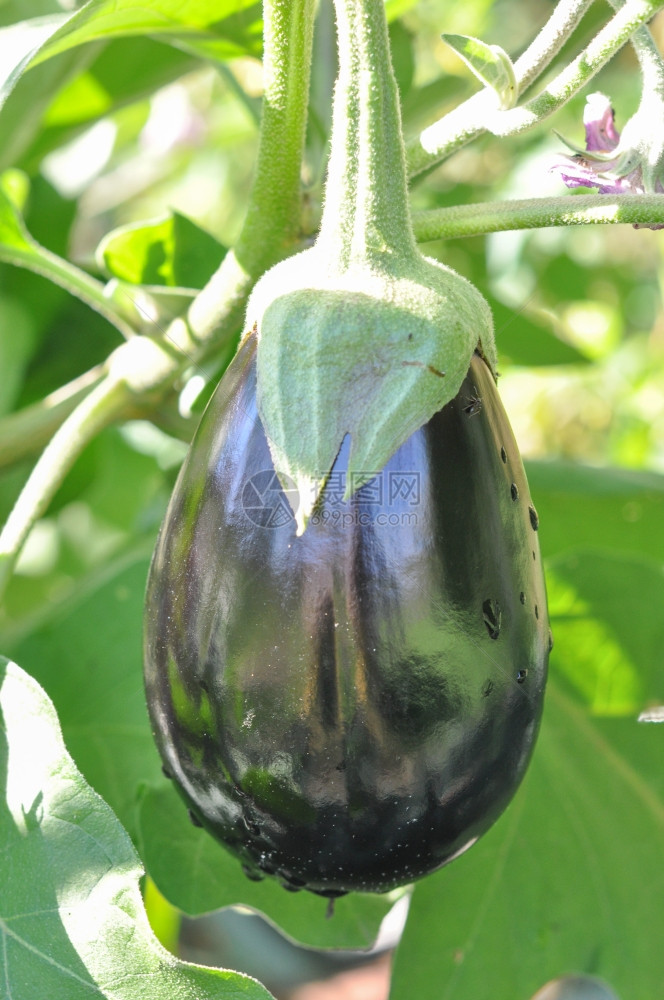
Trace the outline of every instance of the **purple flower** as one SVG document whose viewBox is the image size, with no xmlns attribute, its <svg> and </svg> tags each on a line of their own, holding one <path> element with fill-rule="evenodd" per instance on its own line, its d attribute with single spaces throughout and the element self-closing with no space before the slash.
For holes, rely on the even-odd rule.
<svg viewBox="0 0 664 1000">
<path fill-rule="evenodd" d="M 630 121 L 623 132 L 622 139 L 615 127 L 613 110 L 609 99 L 601 93 L 594 93 L 588 96 L 584 114 L 584 120 L 586 143 L 585 150 L 577 150 L 576 155 L 563 158 L 550 168 L 557 173 L 568 188 L 586 187 L 597 188 L 600 194 L 625 194 L 664 193 L 664 186 L 658 175 L 653 182 L 645 182 L 643 168 L 644 156 L 638 142 L 629 142 L 628 133 L 634 137 L 638 113 Z M 664 224 L 642 225 L 637 223 L 634 228 L 663 229 Z"/>
</svg>

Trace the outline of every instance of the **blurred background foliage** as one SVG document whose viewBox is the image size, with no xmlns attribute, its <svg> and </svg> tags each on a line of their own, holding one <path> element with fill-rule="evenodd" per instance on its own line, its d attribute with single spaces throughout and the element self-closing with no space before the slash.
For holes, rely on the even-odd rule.
<svg viewBox="0 0 664 1000">
<path fill-rule="evenodd" d="M 552 668 L 560 693 L 593 719 L 594 732 L 635 768 L 663 808 L 660 727 L 636 726 L 637 714 L 664 701 L 662 662 L 664 631 L 664 317 L 662 306 L 662 233 L 617 226 L 519 232 L 430 244 L 425 249 L 475 282 L 494 306 L 501 370 L 500 391 L 523 453 L 540 519 L 555 639 Z M 58 56 L 24 76 L 0 114 L 1 182 L 23 206 L 28 229 L 39 242 L 104 280 L 117 279 L 115 294 L 140 295 L 132 285 L 152 286 L 158 325 L 182 308 L 209 276 L 240 230 L 256 152 L 261 88 L 260 51 L 254 30 L 250 56 L 200 60 L 189 47 L 142 37 L 98 41 Z M 159 793 L 144 789 L 138 812 L 135 786 L 160 780 L 141 699 L 140 620 L 145 565 L 195 422 L 230 353 L 190 370 L 178 386 L 169 414 L 148 414 L 106 431 L 84 452 L 25 546 L 2 616 L 3 647 L 40 680 L 56 703 L 70 749 L 89 780 L 109 801 L 138 843 L 160 808 Z M 394 58 L 408 138 L 475 90 L 475 80 L 440 39 L 441 31 L 476 35 L 518 56 L 553 9 L 549 0 L 388 0 Z M 40 276 L 3 264 L 0 273 L 0 419 L 37 402 L 103 362 L 121 337 L 104 319 Z M 580 94 L 544 127 L 506 141 L 485 135 L 412 186 L 413 208 L 565 193 L 549 167 L 564 148 L 553 129 L 580 145 L 585 94 Z M 331 4 L 323 3 L 319 12 L 305 171 L 307 232 L 315 233 L 320 211 L 335 60 Z M 603 70 L 590 87 L 612 97 L 619 130 L 638 105 L 640 74 L 628 47 Z M 0 520 L 5 520 L 35 458 L 33 454 L 0 466 Z M 0 2 L 0 25 L 77 6 L 60 0 Z M 594 4 L 551 72 L 607 19 L 608 6 Z M 173 946 L 173 911 L 153 886 L 148 894 L 155 924 Z M 142 250 L 135 228 L 148 220 L 152 227 Z M 652 24 L 660 49 L 664 40 L 664 17 Z M 441 892 L 458 870 L 435 876 Z M 454 996 L 479 996 L 470 984 Z M 457 955 L 453 981 L 459 985 L 461 964 Z M 662 914 L 652 910 L 654 923 L 663 931 Z M 175 240 L 181 258 L 168 258 Z M 206 909 L 194 899 L 189 913 Z M 154 261 L 154 243 L 166 249 Z M 372 916 L 374 931 L 384 909 Z"/>
</svg>

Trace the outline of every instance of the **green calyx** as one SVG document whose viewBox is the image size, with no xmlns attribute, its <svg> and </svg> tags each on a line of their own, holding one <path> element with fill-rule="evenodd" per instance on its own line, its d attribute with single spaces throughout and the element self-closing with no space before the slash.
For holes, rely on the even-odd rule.
<svg viewBox="0 0 664 1000">
<path fill-rule="evenodd" d="M 351 437 L 347 493 L 371 479 L 403 442 L 457 394 L 475 350 L 479 349 L 495 373 L 495 350 L 490 309 L 478 290 L 454 271 L 421 255 L 416 246 L 409 217 L 398 95 L 391 67 L 383 0 L 336 0 L 340 69 L 335 95 L 331 157 L 321 232 L 313 247 L 271 268 L 256 285 L 247 309 L 247 328 L 258 333 L 257 372 L 258 407 L 279 476 L 293 480 L 299 492 L 298 531 L 302 533 L 346 434 Z"/>
</svg>

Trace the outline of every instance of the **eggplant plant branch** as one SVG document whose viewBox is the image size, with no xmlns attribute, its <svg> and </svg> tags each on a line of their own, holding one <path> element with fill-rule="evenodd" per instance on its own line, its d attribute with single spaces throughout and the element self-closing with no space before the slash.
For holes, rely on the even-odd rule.
<svg viewBox="0 0 664 1000">
<path fill-rule="evenodd" d="M 564 196 L 461 205 L 419 212 L 413 214 L 413 228 L 419 242 L 479 235 L 511 230 L 597 224 L 626 224 L 639 225 L 664 224 L 664 194 L 640 195 L 628 194 L 611 196 L 601 195 Z"/>
<path fill-rule="evenodd" d="M 314 14 L 314 0 L 264 0 L 264 95 L 257 165 L 244 225 L 236 246 L 192 304 L 186 317 L 175 320 L 160 339 L 134 336 L 110 355 L 103 380 L 70 412 L 36 464 L 0 535 L 0 599 L 4 592 L 20 550 L 35 521 L 42 515 L 69 469 L 90 440 L 105 427 L 129 414 L 137 402 L 158 401 L 185 369 L 240 330 L 246 297 L 260 273 L 291 251 L 298 238 L 301 212 L 301 168 L 306 126 Z"/>
<path fill-rule="evenodd" d="M 551 81 L 543 91 L 524 105 L 502 112 L 497 110 L 495 94 L 491 89 L 485 88 L 424 131 L 407 145 L 407 164 L 411 178 L 433 168 L 476 137 L 487 131 L 503 137 L 520 133 L 534 127 L 561 107 L 585 86 L 605 64 L 664 4 L 658 0 L 628 0 L 583 51 Z M 514 65 L 520 93 L 538 77 L 573 30 L 583 12 L 591 4 L 580 2 L 559 6 L 533 43 Z"/>
</svg>

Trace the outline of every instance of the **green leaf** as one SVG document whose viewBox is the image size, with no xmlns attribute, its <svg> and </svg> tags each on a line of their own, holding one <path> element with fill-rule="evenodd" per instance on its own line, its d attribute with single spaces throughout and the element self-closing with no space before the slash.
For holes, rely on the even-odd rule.
<svg viewBox="0 0 664 1000">
<path fill-rule="evenodd" d="M 553 556 L 582 548 L 613 550 L 614 554 L 640 554 L 652 559 L 653 553 L 664 553 L 664 476 L 627 469 L 599 468 L 554 461 L 529 461 L 526 466 L 531 493 L 539 514 L 540 529 L 539 533 L 544 557 L 549 562 Z"/>
<path fill-rule="evenodd" d="M 519 95 L 514 66 L 508 54 L 499 45 L 489 45 L 478 39 L 469 36 L 443 33 L 441 37 L 460 57 L 482 83 L 495 91 L 499 99 L 501 109 L 506 110 L 515 107 Z"/>
<path fill-rule="evenodd" d="M 134 832 L 136 795 L 139 785 L 157 780 L 160 774 L 160 763 L 153 743 L 144 697 L 141 650 L 143 597 L 148 563 L 143 558 L 106 579 L 102 578 L 96 590 L 72 599 L 12 649 L 13 654 L 45 688 L 56 705 L 67 744 L 85 777 L 112 807 L 130 833 Z"/>
<path fill-rule="evenodd" d="M 664 953 L 659 946 L 664 929 L 661 901 L 664 893 L 664 801 L 626 757 L 603 738 L 602 730 L 551 682 L 540 739 L 526 781 L 504 817 L 469 853 L 416 886 L 405 931 L 395 959 L 392 1000 L 474 1000 L 487 995 L 487 982 L 493 1000 L 531 997 L 546 981 L 573 970 L 602 978 L 622 997 L 657 997 L 664 979 Z M 624 721 L 625 739 L 636 748 L 635 755 L 657 753 L 655 730 L 659 732 L 659 759 L 662 751 L 662 729 Z"/>
<path fill-rule="evenodd" d="M 140 862 L 127 836 L 107 805 L 88 787 L 65 748 L 54 707 L 35 681 L 15 665 L 0 659 L 0 770 L 5 792 L 0 801 L 0 832 L 5 860 L 0 871 L 0 976 L 6 996 L 21 1000 L 37 998 L 76 1000 L 96 995 L 114 1000 L 131 1000 L 148 995 L 154 1000 L 259 999 L 271 996 L 258 983 L 242 975 L 181 963 L 159 945 L 149 926 L 139 890 Z"/>
<path fill-rule="evenodd" d="M 661 666 L 664 643 L 664 569 L 660 560 L 581 549 L 547 562 L 547 584 L 551 625 L 556 643 L 556 659 L 570 687 L 596 714 L 637 716 L 648 704 L 664 704 L 664 677 Z"/>
<path fill-rule="evenodd" d="M 131 37 L 100 43 L 66 53 L 35 68 L 23 76 L 0 115 L 0 133 L 0 164 L 19 162 L 32 172 L 47 153 L 74 139 L 81 131 L 101 118 L 145 97 L 200 65 L 197 59 L 168 45 L 143 37 Z M 72 64 L 81 69 L 74 74 Z"/>
<path fill-rule="evenodd" d="M 187 4 L 179 0 L 154 0 L 149 4 L 138 4 L 133 0 L 90 0 L 53 34 L 33 58 L 33 66 L 59 53 L 88 42 L 122 36 L 149 34 L 202 50 L 217 58 L 230 58 L 248 54 L 259 55 L 261 50 L 261 29 L 260 6 L 253 0 L 188 0 Z"/>
<path fill-rule="evenodd" d="M 114 230 L 103 239 L 97 250 L 97 262 L 111 275 L 127 283 L 200 289 L 205 285 L 225 256 L 226 250 L 213 236 L 186 217 L 176 212 L 170 212 L 166 217 L 146 223 L 131 224 Z"/>
<path fill-rule="evenodd" d="M 377 936 L 380 924 L 396 898 L 393 893 L 386 896 L 351 894 L 335 901 L 333 917 L 327 918 L 328 901 L 307 892 L 289 893 L 271 878 L 258 883 L 251 881 L 243 874 L 240 863 L 205 831 L 192 825 L 185 806 L 173 787 L 164 783 L 159 787 L 145 789 L 140 801 L 138 825 L 140 850 L 147 870 L 161 892 L 169 901 L 189 915 L 197 915 L 234 904 L 241 904 L 261 912 L 293 939 L 312 947 L 364 949 L 371 946 Z"/>
</svg>

